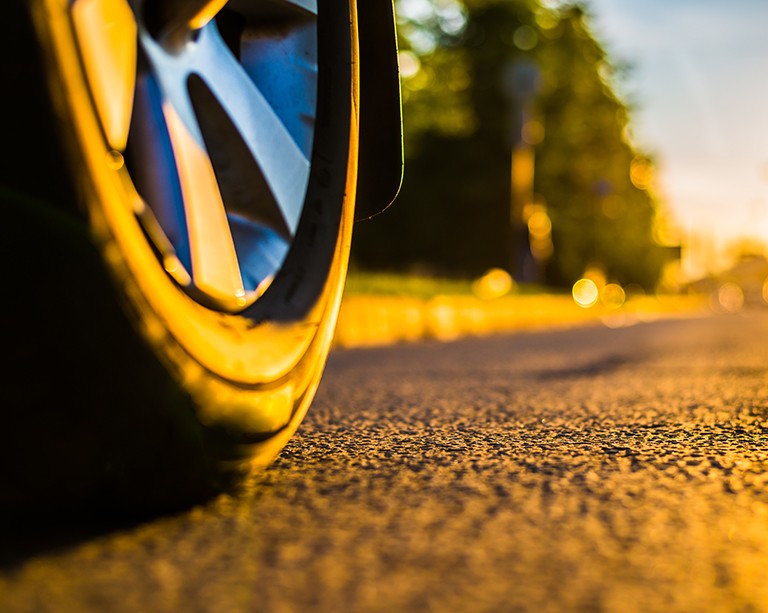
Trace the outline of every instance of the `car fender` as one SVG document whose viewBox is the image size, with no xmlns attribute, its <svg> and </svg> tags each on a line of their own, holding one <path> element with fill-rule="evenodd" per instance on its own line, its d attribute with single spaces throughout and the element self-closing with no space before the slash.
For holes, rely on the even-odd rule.
<svg viewBox="0 0 768 613">
<path fill-rule="evenodd" d="M 392 0 L 358 0 L 357 5 L 359 36 L 360 105 L 360 131 L 356 219 L 367 219 L 381 212 L 389 206 L 398 194 L 402 181 L 404 165 L 402 127 L 402 109 L 394 6 Z"/>
</svg>

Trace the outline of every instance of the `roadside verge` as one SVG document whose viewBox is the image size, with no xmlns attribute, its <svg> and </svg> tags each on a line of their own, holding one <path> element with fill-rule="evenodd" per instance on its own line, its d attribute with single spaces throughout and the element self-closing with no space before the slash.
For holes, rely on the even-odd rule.
<svg viewBox="0 0 768 613">
<path fill-rule="evenodd" d="M 640 296 L 627 300 L 619 309 L 598 305 L 587 308 L 578 307 L 570 295 L 544 295 L 514 295 L 488 300 L 470 296 L 437 296 L 427 299 L 396 296 L 352 295 L 343 299 L 334 342 L 335 347 L 354 347 L 377 346 L 428 339 L 447 341 L 463 337 L 601 324 L 611 327 L 621 327 L 666 317 L 699 316 L 708 313 L 706 296 Z"/>
</svg>

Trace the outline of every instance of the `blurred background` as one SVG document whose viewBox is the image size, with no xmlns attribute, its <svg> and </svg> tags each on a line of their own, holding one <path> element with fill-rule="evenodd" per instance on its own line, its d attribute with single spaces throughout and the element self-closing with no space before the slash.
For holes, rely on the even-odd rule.
<svg viewBox="0 0 768 613">
<path fill-rule="evenodd" d="M 768 42 L 763 29 L 768 20 L 768 4 L 759 0 L 677 2 L 612 0 L 566 3 L 547 0 L 397 0 L 407 173 L 396 203 L 374 220 L 358 224 L 353 245 L 351 289 L 361 291 L 359 279 L 375 272 L 476 282 L 493 270 L 499 292 L 566 292 L 570 294 L 599 292 L 608 285 L 617 296 L 698 292 L 725 297 L 719 306 L 768 303 L 768 86 L 763 76 L 768 65 Z"/>
</svg>

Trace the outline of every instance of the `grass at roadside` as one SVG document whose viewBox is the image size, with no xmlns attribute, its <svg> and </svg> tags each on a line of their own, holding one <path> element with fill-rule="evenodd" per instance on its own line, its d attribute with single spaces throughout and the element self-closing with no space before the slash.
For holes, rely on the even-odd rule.
<svg viewBox="0 0 768 613">
<path fill-rule="evenodd" d="M 345 296 L 396 296 L 412 298 L 427 299 L 439 295 L 472 295 L 472 281 L 463 279 L 452 279 L 411 275 L 400 275 L 392 273 L 371 273 L 351 272 L 346 280 Z"/>
<path fill-rule="evenodd" d="M 425 299 L 441 296 L 472 296 L 476 293 L 473 287 L 477 280 L 400 274 L 392 273 L 351 271 L 346 282 L 345 296 L 396 296 Z M 564 293 L 538 286 L 517 286 L 516 293 L 526 295 Z"/>
<path fill-rule="evenodd" d="M 467 336 L 478 336 L 509 332 L 559 328 L 598 323 L 613 327 L 619 327 L 667 316 L 698 314 L 706 312 L 706 298 L 701 296 L 632 296 L 619 305 L 607 305 L 599 302 L 590 308 L 582 308 L 575 303 L 570 293 L 551 291 L 536 287 L 514 287 L 491 298 L 478 291 L 478 280 L 459 280 L 353 272 L 349 277 L 337 328 L 335 344 L 342 347 L 372 346 L 428 339 L 451 340 Z"/>
</svg>

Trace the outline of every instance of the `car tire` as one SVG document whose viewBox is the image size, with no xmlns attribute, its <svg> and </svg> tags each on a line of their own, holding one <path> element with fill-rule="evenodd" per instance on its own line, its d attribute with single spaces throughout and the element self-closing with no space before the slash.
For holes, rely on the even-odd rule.
<svg viewBox="0 0 768 613">
<path fill-rule="evenodd" d="M 7 221 L 1 227 L 6 286 L 10 294 L 3 307 L 6 343 L 12 363 L 5 376 L 8 398 L 0 465 L 5 472 L 0 502 L 8 509 L 34 505 L 167 509 L 239 487 L 259 468 L 266 467 L 295 433 L 317 388 L 331 343 L 347 269 L 356 194 L 358 76 L 355 2 L 284 0 L 274 3 L 277 17 L 253 13 L 247 0 L 232 3 L 233 7 L 197 31 L 168 43 L 162 22 L 156 31 L 143 2 L 80 0 L 12 0 L 9 10 L 14 32 L 3 43 L 2 75 L 14 93 L 2 103 L 10 136 L 5 145 L 1 194 Z M 299 90 L 317 111 L 308 124 L 296 127 L 306 106 L 289 107 L 302 76 L 264 94 L 261 107 L 249 99 L 232 102 L 228 97 L 253 95 L 271 82 L 269 58 L 288 51 L 305 55 L 290 60 L 298 67 L 316 40 L 316 81 Z M 294 175 L 273 179 L 260 162 L 286 169 L 304 148 L 305 172 L 299 196 L 285 207 L 276 192 L 291 188 Z M 183 44 L 208 50 L 214 59 L 199 59 L 190 52 L 179 81 L 172 60 L 184 55 Z M 106 20 L 127 19 L 129 31 L 117 45 L 105 37 Z M 212 194 L 220 200 L 211 214 L 204 197 L 189 195 L 202 175 L 202 186 L 197 193 Z M 252 107 L 281 109 L 268 120 L 246 116 Z M 298 42 L 275 48 L 273 39 L 301 29 Z M 264 148 L 250 128 L 281 133 Z M 164 193 L 181 188 L 181 205 L 163 203 Z M 269 204 L 252 206 L 253 197 L 239 187 L 253 187 Z M 110 108 L 111 80 L 118 73 L 115 97 L 124 99 Z M 224 20 L 235 18 L 234 34 L 224 32 Z M 125 41 L 135 40 L 136 49 L 125 56 Z M 263 28 L 260 19 L 277 19 Z"/>
</svg>

